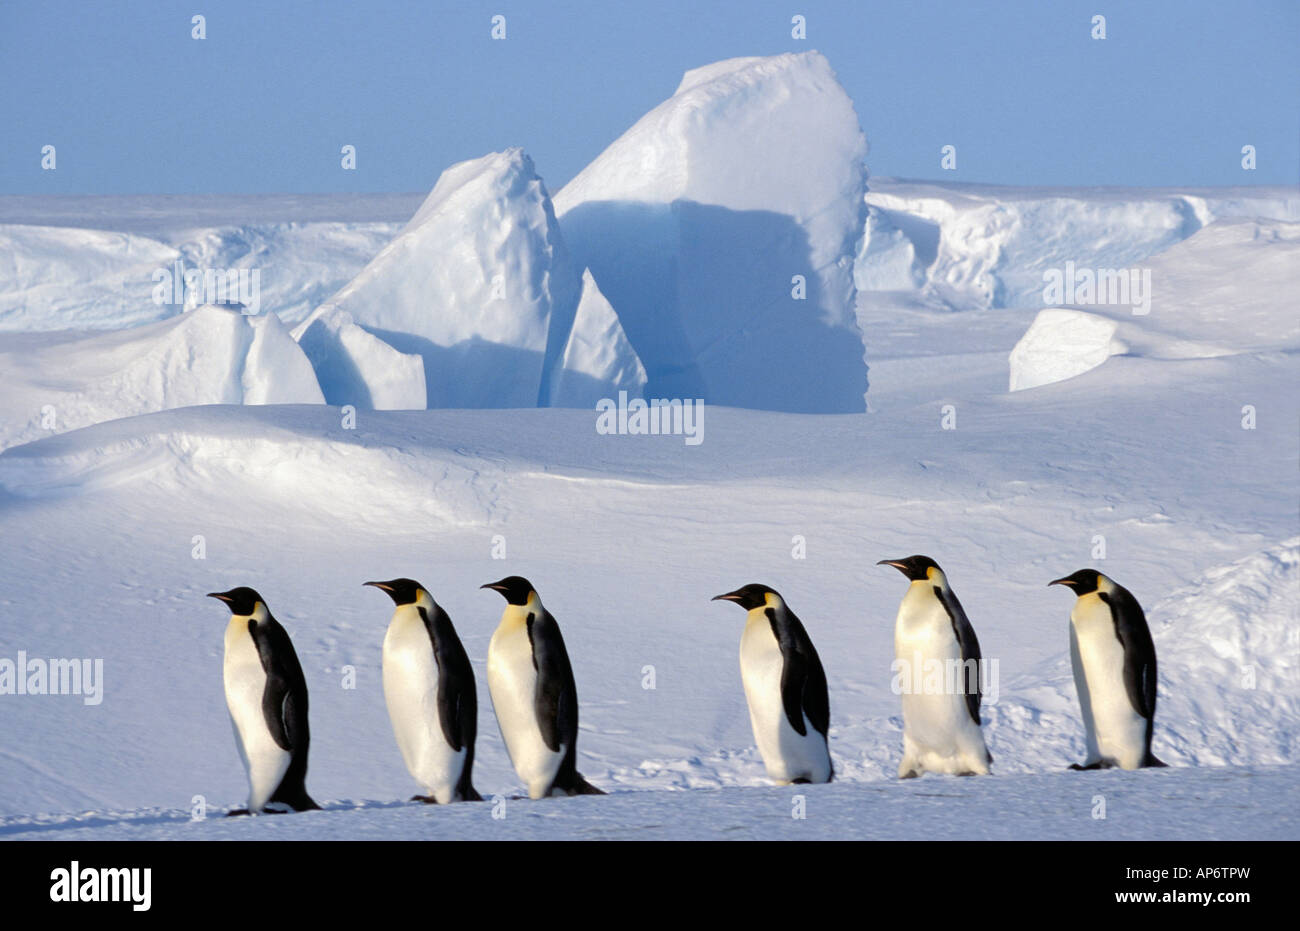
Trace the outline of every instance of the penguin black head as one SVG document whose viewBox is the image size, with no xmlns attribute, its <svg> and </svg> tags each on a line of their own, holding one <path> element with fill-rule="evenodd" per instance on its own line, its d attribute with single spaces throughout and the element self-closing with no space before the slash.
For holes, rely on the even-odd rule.
<svg viewBox="0 0 1300 931">
<path fill-rule="evenodd" d="M 929 572 L 932 569 L 938 572 L 943 572 L 936 562 L 930 557 L 923 555 L 914 555 L 900 559 L 888 559 L 879 561 L 876 565 L 886 565 L 893 566 L 901 572 L 911 581 L 924 581 L 930 578 Z"/>
<path fill-rule="evenodd" d="M 769 587 L 761 584 L 751 583 L 731 592 L 715 596 L 712 600 L 724 600 L 734 602 L 747 610 L 763 607 L 767 604 L 767 595 L 771 593 L 779 598 L 779 594 Z"/>
<path fill-rule="evenodd" d="M 265 602 L 258 592 L 248 587 L 238 587 L 225 592 L 208 593 L 205 597 L 212 597 L 227 603 L 233 615 L 240 616 L 252 615 L 256 608 L 257 602 Z"/>
<path fill-rule="evenodd" d="M 525 578 L 518 576 L 509 576 L 496 582 L 484 584 L 481 588 L 494 590 L 500 593 L 510 605 L 519 606 L 526 605 L 530 596 L 535 590 L 531 583 Z"/>
<path fill-rule="evenodd" d="M 1101 574 L 1094 569 L 1081 569 L 1068 576 L 1051 581 L 1047 585 L 1063 585 L 1071 588 L 1078 597 L 1097 591 L 1100 585 Z"/>
<path fill-rule="evenodd" d="M 388 593 L 395 605 L 400 606 L 416 603 L 421 591 L 427 591 L 421 584 L 414 580 L 407 578 L 399 578 L 387 581 L 368 581 L 362 585 L 375 587 Z"/>
</svg>

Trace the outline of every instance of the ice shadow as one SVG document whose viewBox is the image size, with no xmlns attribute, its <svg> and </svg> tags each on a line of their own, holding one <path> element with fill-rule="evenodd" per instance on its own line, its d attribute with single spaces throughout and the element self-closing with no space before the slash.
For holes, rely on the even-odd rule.
<svg viewBox="0 0 1300 931">
<path fill-rule="evenodd" d="M 600 288 L 616 310 L 624 330 L 647 370 L 646 397 L 703 398 L 707 403 L 773 411 L 815 413 L 864 411 L 867 374 L 861 339 L 855 330 L 851 290 L 845 295 L 825 295 L 804 229 L 789 215 L 768 211 L 740 211 L 683 200 L 661 205 L 627 201 L 600 201 L 581 204 L 560 217 L 560 225 L 578 267 L 589 267 Z M 793 296 L 795 275 L 804 276 L 803 300 Z"/>
</svg>

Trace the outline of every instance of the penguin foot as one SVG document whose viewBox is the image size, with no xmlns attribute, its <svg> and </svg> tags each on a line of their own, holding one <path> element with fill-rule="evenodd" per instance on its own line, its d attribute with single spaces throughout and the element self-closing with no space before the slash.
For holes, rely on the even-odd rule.
<svg viewBox="0 0 1300 931">
<path fill-rule="evenodd" d="M 226 817 L 245 816 L 249 816 L 251 812 L 247 809 L 238 809 L 227 812 Z"/>
<path fill-rule="evenodd" d="M 575 774 L 575 779 L 574 783 L 568 790 L 568 795 L 604 795 L 608 793 L 588 783 L 581 774 Z"/>
<path fill-rule="evenodd" d="M 432 796 L 422 795 L 417 794 L 411 797 L 410 801 L 418 801 L 427 804 L 437 804 L 436 798 Z"/>
<path fill-rule="evenodd" d="M 273 796 L 262 809 L 262 813 L 276 814 L 285 813 L 295 813 L 313 810 L 322 810 L 320 805 L 304 792 L 297 795 L 281 795 Z"/>
<path fill-rule="evenodd" d="M 1106 768 L 1103 761 L 1097 761 L 1086 765 L 1077 763 L 1071 764 L 1068 768 L 1073 771 L 1085 771 L 1098 770 Z"/>
<path fill-rule="evenodd" d="M 915 770 L 908 770 L 908 771 L 899 775 L 898 779 L 911 779 L 918 778 L 920 774 Z"/>
<path fill-rule="evenodd" d="M 811 784 L 812 780 L 806 777 L 800 777 L 792 780 L 792 784 L 799 785 L 807 784 Z"/>
</svg>

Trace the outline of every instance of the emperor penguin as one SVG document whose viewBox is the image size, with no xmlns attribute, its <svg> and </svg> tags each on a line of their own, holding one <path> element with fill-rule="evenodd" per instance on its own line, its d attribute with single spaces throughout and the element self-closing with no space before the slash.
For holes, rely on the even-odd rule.
<svg viewBox="0 0 1300 931">
<path fill-rule="evenodd" d="M 394 734 L 408 771 L 425 792 L 411 800 L 443 805 L 455 801 L 482 801 L 471 783 L 477 723 L 477 702 L 475 678 L 467 654 L 448 615 L 421 584 L 406 577 L 385 581 L 364 582 L 387 593 L 396 605 L 383 643 L 382 670 L 384 694 Z"/>
<path fill-rule="evenodd" d="M 493 706 L 512 764 L 532 799 L 556 795 L 606 794 L 588 783 L 576 769 L 576 746 L 578 731 L 578 701 L 573 672 L 561 632 L 555 618 L 546 610 L 531 583 L 516 575 L 480 587 L 500 592 L 507 604 L 488 647 L 488 683 Z"/>
<path fill-rule="evenodd" d="M 988 774 L 992 760 L 981 731 L 981 650 L 976 634 L 940 566 L 929 556 L 915 555 L 906 558 L 882 560 L 876 564 L 896 567 L 911 583 L 899 606 L 895 623 L 895 665 L 910 668 L 909 686 L 901 694 L 904 729 L 903 755 L 898 771 L 899 778 L 914 778 L 926 772 L 966 775 Z M 942 669 L 942 686 L 931 690 L 929 669 Z"/>
<path fill-rule="evenodd" d="M 778 592 L 762 584 L 750 584 L 712 599 L 735 602 L 748 612 L 740 644 L 740 667 L 753 733 L 769 777 L 779 785 L 831 782 L 834 773 L 828 747 L 829 705 L 827 680 L 819 656 L 801 622 Z"/>
<path fill-rule="evenodd" d="M 1157 668 L 1154 644 L 1141 606 L 1129 591 L 1095 569 L 1083 569 L 1047 584 L 1068 586 L 1077 597 L 1070 614 L 1070 641 L 1073 675 L 1084 721 L 1087 757 L 1083 764 L 1071 764 L 1072 769 L 1165 767 L 1151 752 L 1157 693 Z"/>
<path fill-rule="evenodd" d="M 288 633 L 271 614 L 263 598 L 252 588 L 240 587 L 207 595 L 227 603 L 231 614 L 224 641 L 224 683 L 226 699 L 240 754 L 247 772 L 250 787 L 247 808 L 229 812 L 234 815 L 312 810 L 320 807 L 308 794 L 305 787 L 309 741 L 307 683 Z"/>
</svg>

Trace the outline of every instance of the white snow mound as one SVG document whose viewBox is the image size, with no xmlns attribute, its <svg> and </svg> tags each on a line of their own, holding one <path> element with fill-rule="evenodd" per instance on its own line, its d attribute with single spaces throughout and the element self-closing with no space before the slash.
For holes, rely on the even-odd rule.
<svg viewBox="0 0 1300 931">
<path fill-rule="evenodd" d="M 1114 337 L 1118 324 L 1113 320 L 1083 311 L 1068 309 L 1045 309 L 1040 311 L 1029 328 L 1010 352 L 1010 391 L 1023 390 L 1072 378 L 1099 366 L 1111 356 L 1125 352 L 1127 347 Z"/>
<path fill-rule="evenodd" d="M 169 218 L 169 199 L 161 196 L 151 212 L 149 198 L 113 202 L 116 212 L 108 216 L 68 216 L 67 222 L 99 222 L 146 228 L 150 234 L 122 229 L 102 230 L 19 224 L 0 224 L 0 332 L 81 329 L 114 330 L 172 317 L 205 301 L 174 301 L 176 289 L 157 273 L 215 270 L 223 274 L 244 269 L 256 274 L 255 313 L 275 312 L 284 322 L 296 323 L 351 279 L 391 238 L 400 225 L 384 222 L 288 222 L 180 228 Z M 147 223 L 131 215 L 132 205 L 155 219 Z M 58 208 L 45 208 L 58 219 Z"/>
<path fill-rule="evenodd" d="M 1152 360 L 1203 359 L 1266 351 L 1292 351 L 1300 346 L 1300 315 L 1278 313 L 1277 295 L 1294 289 L 1295 269 L 1300 262 L 1300 223 L 1270 219 L 1226 219 L 1214 223 L 1153 258 L 1145 270 L 1151 278 L 1148 313 L 1138 315 L 1125 305 L 1089 305 L 1088 311 L 1067 307 L 1041 310 L 1009 355 L 1011 392 L 1068 379 L 1097 367 L 1113 355 L 1125 354 Z"/>
<path fill-rule="evenodd" d="M 171 267 L 180 254 L 176 249 L 149 237 L 122 232 L 26 225 L 1 225 L 0 230 L 0 331 L 44 331 L 68 328 L 116 328 L 156 320 L 175 313 L 180 309 L 153 303 L 154 270 Z"/>
<path fill-rule="evenodd" d="M 1151 611 L 1161 679 L 1156 725 L 1160 743 L 1175 750 L 1175 756 L 1195 765 L 1236 765 L 1244 763 L 1283 763 L 1295 761 L 1300 721 L 1300 579 L 1300 537 L 1295 537 L 1235 562 L 1209 570 L 1199 583 L 1160 602 Z"/>
<path fill-rule="evenodd" d="M 0 354 L 0 367 L 6 386 L 0 443 L 7 446 L 104 421 L 172 408 L 206 404 L 265 404 L 324 403 L 324 399 L 311 366 L 283 323 L 273 314 L 253 316 L 222 307 L 206 305 L 177 317 L 110 333 L 51 337 L 39 342 L 31 337 L 8 344 Z"/>
</svg>

